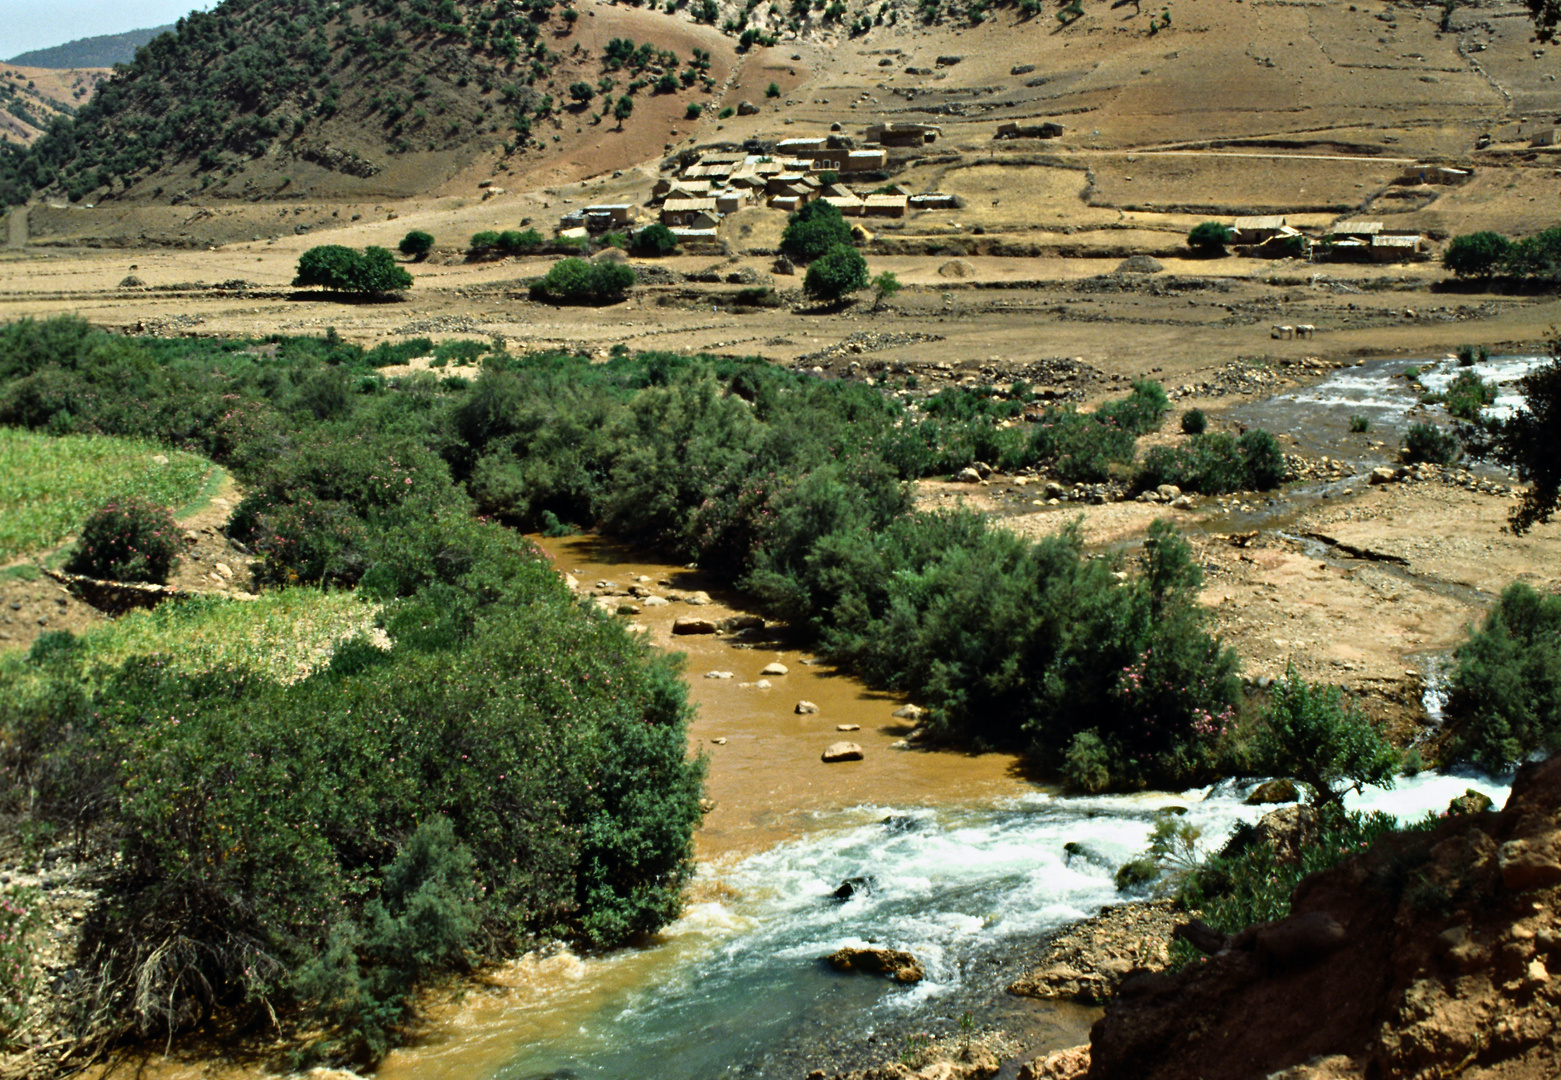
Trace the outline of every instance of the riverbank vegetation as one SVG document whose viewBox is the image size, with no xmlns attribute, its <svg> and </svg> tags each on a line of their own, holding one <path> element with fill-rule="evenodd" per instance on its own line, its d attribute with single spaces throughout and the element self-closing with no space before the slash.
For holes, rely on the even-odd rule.
<svg viewBox="0 0 1561 1080">
<path fill-rule="evenodd" d="M 261 1026 L 273 1013 L 320 1032 L 319 1056 L 372 1061 L 391 1041 L 416 983 L 551 936 L 607 946 L 655 929 L 676 913 L 699 809 L 700 763 L 686 760 L 684 691 L 673 669 L 603 615 L 576 602 L 510 526 L 591 527 L 698 565 L 748 590 L 838 664 L 926 703 L 932 734 L 952 745 L 1017 749 L 1042 770 L 1094 789 L 1185 786 L 1214 776 L 1236 753 L 1237 658 L 1210 633 L 1188 544 L 1160 524 L 1134 558 L 1094 558 L 1075 527 L 1032 543 L 965 511 L 914 513 L 908 482 L 980 461 L 1131 481 L 1136 435 L 1158 428 L 1168 408 L 1162 388 L 1147 381 L 1090 414 L 1053 406 L 1032 423 L 1006 423 L 1034 404 L 1023 391 L 946 390 L 917 411 L 861 382 L 823 380 L 754 360 L 643 354 L 595 362 L 571 355 L 512 357 L 497 346 L 416 340 L 364 350 L 330 335 L 242 341 L 129 339 L 63 319 L 0 327 L 0 423 L 35 432 L 137 438 L 200 455 L 232 471 L 247 493 L 228 530 L 255 555 L 255 580 L 275 598 L 323 588 L 362 605 L 300 665 L 271 665 L 240 650 L 179 650 L 177 629 L 212 612 L 165 607 L 138 636 L 51 634 L 0 670 L 4 799 L 38 837 L 70 838 L 84 857 L 109 856 L 102 899 L 88 916 L 78 1036 L 182 1029 L 218 1012 Z M 384 377 L 380 369 L 428 355 L 479 370 Z"/>
</svg>

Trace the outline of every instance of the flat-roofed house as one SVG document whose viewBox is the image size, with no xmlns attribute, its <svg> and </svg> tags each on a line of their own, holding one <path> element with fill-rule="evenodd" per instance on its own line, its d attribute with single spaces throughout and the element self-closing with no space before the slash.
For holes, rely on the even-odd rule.
<svg viewBox="0 0 1561 1080">
<path fill-rule="evenodd" d="M 903 147 L 920 146 L 933 142 L 942 134 L 941 128 L 934 125 L 907 123 L 880 123 L 867 126 L 865 137 L 866 141 L 879 143 L 884 146 L 899 146 Z"/>
<path fill-rule="evenodd" d="M 722 215 L 736 213 L 749 200 L 745 190 L 724 190 L 715 194 L 717 209 Z"/>
<path fill-rule="evenodd" d="M 843 173 L 850 174 L 883 170 L 887 163 L 887 150 L 881 149 L 853 150 L 847 152 L 839 170 Z"/>
<path fill-rule="evenodd" d="M 911 194 L 908 198 L 909 210 L 927 210 L 958 209 L 960 204 L 958 198 L 952 194 L 938 193 Z"/>
<path fill-rule="evenodd" d="M 1417 235 L 1377 235 L 1370 238 L 1370 257 L 1374 262 L 1396 262 L 1411 261 L 1422 255 L 1422 236 Z"/>
<path fill-rule="evenodd" d="M 870 194 L 864 199 L 863 216 L 903 217 L 906 213 L 908 202 L 908 197 L 904 195 Z"/>
</svg>

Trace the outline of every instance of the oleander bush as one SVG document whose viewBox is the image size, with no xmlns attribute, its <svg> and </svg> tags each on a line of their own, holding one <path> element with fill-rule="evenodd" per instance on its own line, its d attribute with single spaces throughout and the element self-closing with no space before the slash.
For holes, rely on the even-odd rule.
<svg viewBox="0 0 1561 1080">
<path fill-rule="evenodd" d="M 171 512 L 165 507 L 137 499 L 129 499 L 108 503 L 90 515 L 82 526 L 81 535 L 64 568 L 69 572 L 99 579 L 133 583 L 165 584 L 179 562 L 182 536 Z"/>
</svg>

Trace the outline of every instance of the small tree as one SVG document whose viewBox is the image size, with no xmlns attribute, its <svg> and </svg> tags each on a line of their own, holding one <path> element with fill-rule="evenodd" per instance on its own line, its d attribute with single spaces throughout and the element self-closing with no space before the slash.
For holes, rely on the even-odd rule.
<svg viewBox="0 0 1561 1080">
<path fill-rule="evenodd" d="M 656 222 L 639 231 L 634 238 L 634 247 L 639 253 L 661 257 L 672 253 L 678 246 L 677 238 L 666 225 Z"/>
<path fill-rule="evenodd" d="M 1366 785 L 1390 789 L 1400 757 L 1366 718 L 1344 703 L 1337 687 L 1309 684 L 1291 666 L 1284 679 L 1274 684 L 1256 743 L 1257 768 L 1276 775 L 1291 776 L 1310 788 L 1312 804 L 1320 806 L 1340 803 L 1346 791 L 1359 791 Z"/>
<path fill-rule="evenodd" d="M 84 524 L 76 548 L 64 568 L 69 572 L 103 580 L 139 583 L 164 584 L 179 562 L 180 540 L 177 526 L 169 509 L 141 500 L 132 499 L 109 503 L 93 513 Z"/>
<path fill-rule="evenodd" d="M 868 273 L 865 261 L 856 249 L 846 244 L 838 244 L 810 265 L 803 284 L 804 293 L 811 298 L 826 302 L 837 302 L 850 293 L 868 286 Z"/>
<path fill-rule="evenodd" d="M 765 97 L 771 99 L 780 97 L 781 91 L 777 83 L 772 81 L 765 90 Z"/>
<path fill-rule="evenodd" d="M 1453 238 L 1443 252 L 1442 266 L 1459 278 L 1489 277 L 1500 271 L 1512 245 L 1506 237 L 1492 231 L 1484 231 Z"/>
<path fill-rule="evenodd" d="M 798 262 L 807 263 L 820 258 L 837 246 L 851 246 L 851 230 L 837 207 L 823 200 L 816 200 L 805 204 L 790 217 L 782 236 L 780 247 L 782 252 Z"/>
<path fill-rule="evenodd" d="M 902 285 L 895 274 L 885 270 L 873 278 L 869 284 L 874 290 L 874 310 L 878 310 L 886 301 L 891 299 L 902 289 Z"/>
<path fill-rule="evenodd" d="M 570 85 L 568 91 L 572 99 L 582 104 L 588 103 L 595 95 L 596 91 L 588 82 L 578 81 Z"/>
<path fill-rule="evenodd" d="M 402 255 L 420 261 L 426 258 L 434 243 L 434 237 L 425 231 L 414 230 L 407 233 L 400 242 L 398 249 Z"/>
<path fill-rule="evenodd" d="M 617 120 L 619 130 L 621 130 L 624 122 L 633 112 L 633 99 L 626 94 L 618 98 L 613 108 L 613 116 Z"/>
<path fill-rule="evenodd" d="M 1224 254 L 1226 247 L 1233 237 L 1232 232 L 1222 223 L 1215 221 L 1207 221 L 1194 227 L 1188 234 L 1187 243 L 1196 252 L 1211 256 Z"/>
</svg>

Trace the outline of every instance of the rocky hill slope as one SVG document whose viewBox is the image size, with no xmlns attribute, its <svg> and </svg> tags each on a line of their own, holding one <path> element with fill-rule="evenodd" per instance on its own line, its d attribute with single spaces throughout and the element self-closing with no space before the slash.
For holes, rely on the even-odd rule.
<svg viewBox="0 0 1561 1080">
<path fill-rule="evenodd" d="M 1434 831 L 1397 836 L 1331 871 L 1306 879 L 1295 892 L 1291 917 L 1235 935 L 1218 954 L 1179 973 L 1142 973 L 1127 980 L 1092 1032 L 1088 1076 L 1094 1080 L 1113 1078 L 1233 1080 L 1279 1074 L 1290 1080 L 1310 1078 L 1522 1078 L 1561 1075 L 1561 809 L 1560 757 L 1521 769 L 1503 811 L 1453 816 Z M 1033 1076 L 1077 1075 L 1082 1055 L 1073 1055 L 1071 1071 L 1064 1060 L 1030 1069 Z"/>
</svg>

